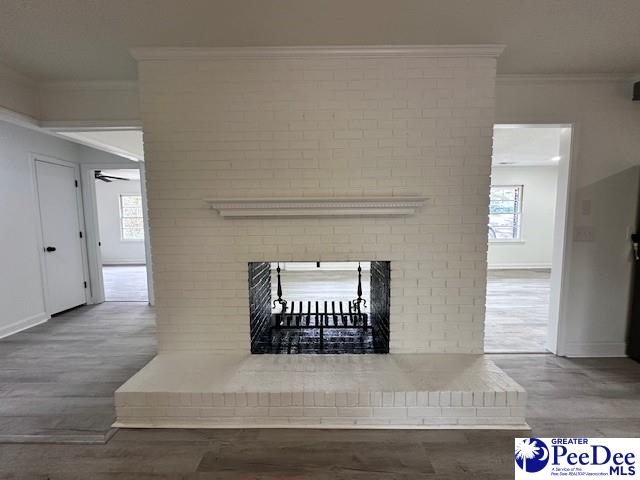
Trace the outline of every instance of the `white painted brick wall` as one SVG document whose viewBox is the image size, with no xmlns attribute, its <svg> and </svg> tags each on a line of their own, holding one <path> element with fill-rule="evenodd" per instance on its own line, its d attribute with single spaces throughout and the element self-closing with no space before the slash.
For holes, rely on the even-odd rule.
<svg viewBox="0 0 640 480">
<path fill-rule="evenodd" d="M 480 353 L 483 346 L 487 237 L 486 232 L 494 102 L 495 60 L 490 58 L 353 58 L 325 59 L 204 59 L 140 61 L 139 81 L 144 134 L 160 351 L 182 350 L 249 351 L 247 261 L 388 260 L 392 262 L 391 353 L 447 352 Z M 203 198 L 228 197 L 396 195 L 417 194 L 429 196 L 429 204 L 412 217 L 388 219 L 225 220 L 206 208 Z"/>
</svg>

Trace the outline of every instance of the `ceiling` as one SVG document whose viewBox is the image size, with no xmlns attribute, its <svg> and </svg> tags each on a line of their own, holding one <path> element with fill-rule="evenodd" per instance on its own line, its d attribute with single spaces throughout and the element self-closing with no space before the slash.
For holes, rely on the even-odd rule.
<svg viewBox="0 0 640 480">
<path fill-rule="evenodd" d="M 56 135 L 62 136 L 77 143 L 86 145 L 136 161 L 141 161 L 144 159 L 143 144 L 143 136 L 142 131 L 136 130 L 113 130 L 101 131 L 92 130 L 88 131 L 62 131 L 56 132 Z"/>
<path fill-rule="evenodd" d="M 492 166 L 556 166 L 559 159 L 561 133 L 565 128 L 557 127 L 495 126 L 494 131 Z"/>
<path fill-rule="evenodd" d="M 640 0 L 288 0 L 55 0 L 0 0 L 0 61 L 38 81 L 85 80 L 127 80 L 136 78 L 136 67 L 126 48 L 133 46 L 280 46 L 303 45 L 459 44 L 500 43 L 508 46 L 499 63 L 499 73 L 640 73 Z"/>
<path fill-rule="evenodd" d="M 124 178 L 131 180 L 140 180 L 140 171 L 136 167 L 131 169 L 110 169 L 100 170 L 103 175 L 119 177 Z"/>
</svg>

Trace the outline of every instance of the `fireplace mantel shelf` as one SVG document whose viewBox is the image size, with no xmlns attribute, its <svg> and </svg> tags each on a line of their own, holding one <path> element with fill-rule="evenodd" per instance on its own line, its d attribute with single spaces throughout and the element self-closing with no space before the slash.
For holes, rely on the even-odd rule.
<svg viewBox="0 0 640 480">
<path fill-rule="evenodd" d="M 386 217 L 408 216 L 414 214 L 417 208 L 422 207 L 428 198 L 421 196 L 370 196 L 366 197 L 292 197 L 270 198 L 216 198 L 203 200 L 213 209 L 217 210 L 222 217 L 229 218 L 259 218 L 270 217 L 274 218 L 293 217 L 361 217 L 365 216 Z"/>
</svg>

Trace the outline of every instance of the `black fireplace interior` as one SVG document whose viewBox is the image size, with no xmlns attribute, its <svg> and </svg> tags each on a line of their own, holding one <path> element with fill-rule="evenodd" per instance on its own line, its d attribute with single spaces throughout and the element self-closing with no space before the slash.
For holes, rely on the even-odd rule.
<svg viewBox="0 0 640 480">
<path fill-rule="evenodd" d="M 250 315 L 251 352 L 258 354 L 346 354 L 389 353 L 390 277 L 390 262 L 386 261 L 361 262 L 290 262 L 284 263 L 250 262 L 248 266 Z"/>
</svg>

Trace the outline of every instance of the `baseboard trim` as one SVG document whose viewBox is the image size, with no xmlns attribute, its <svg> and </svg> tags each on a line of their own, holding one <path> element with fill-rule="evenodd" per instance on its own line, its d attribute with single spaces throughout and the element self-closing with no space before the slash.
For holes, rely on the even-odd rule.
<svg viewBox="0 0 640 480">
<path fill-rule="evenodd" d="M 513 423 L 461 424 L 434 424 L 430 425 L 424 424 L 419 425 L 403 424 L 316 424 L 312 423 L 306 424 L 295 424 L 287 423 L 265 424 L 258 421 L 254 423 L 245 423 L 241 422 L 224 424 L 200 419 L 195 419 L 191 421 L 164 419 L 138 419 L 134 420 L 118 419 L 111 427 L 119 429 L 201 429 L 205 428 L 216 429 L 303 429 L 326 430 L 506 430 L 527 431 L 532 429 L 524 419 Z"/>
<path fill-rule="evenodd" d="M 522 264 L 496 264 L 488 265 L 488 270 L 497 270 L 520 269 L 551 269 L 553 265 L 545 263 L 524 263 Z"/>
<path fill-rule="evenodd" d="M 4 338 L 46 322 L 50 319 L 50 316 L 44 312 L 35 315 L 18 321 L 6 326 L 0 328 L 0 338 Z"/>
<path fill-rule="evenodd" d="M 569 342 L 566 346 L 565 357 L 626 357 L 626 344 L 623 342 L 591 342 L 587 343 L 581 342 Z"/>
</svg>

